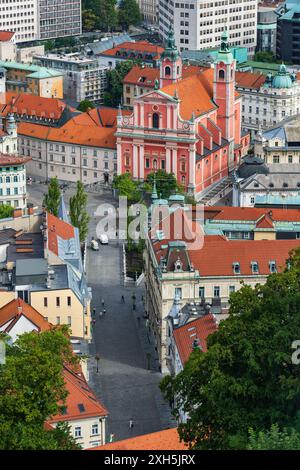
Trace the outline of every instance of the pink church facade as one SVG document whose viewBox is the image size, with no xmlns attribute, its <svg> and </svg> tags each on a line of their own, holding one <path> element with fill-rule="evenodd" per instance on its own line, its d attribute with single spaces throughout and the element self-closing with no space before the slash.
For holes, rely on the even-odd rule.
<svg viewBox="0 0 300 470">
<path fill-rule="evenodd" d="M 179 183 L 183 185 L 186 191 L 197 197 L 211 186 L 229 175 L 231 171 L 239 165 L 241 157 L 246 154 L 249 146 L 250 136 L 241 134 L 241 99 L 235 91 L 235 62 L 228 47 L 226 33 L 224 33 L 222 45 L 213 68 L 193 74 L 182 79 L 182 64 L 171 34 L 161 61 L 160 72 L 160 83 L 151 91 L 135 98 L 132 116 L 118 116 L 116 138 L 117 136 L 118 174 L 129 172 L 136 179 L 145 180 L 148 174 L 161 169 L 174 174 Z"/>
</svg>

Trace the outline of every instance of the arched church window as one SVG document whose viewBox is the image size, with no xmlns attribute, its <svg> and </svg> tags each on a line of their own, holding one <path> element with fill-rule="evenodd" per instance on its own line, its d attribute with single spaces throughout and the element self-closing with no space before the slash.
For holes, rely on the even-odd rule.
<svg viewBox="0 0 300 470">
<path fill-rule="evenodd" d="M 168 66 L 166 66 L 165 69 L 165 76 L 170 76 L 171 74 L 171 68 Z"/>
<path fill-rule="evenodd" d="M 159 127 L 159 114 L 157 113 L 153 113 L 152 120 L 152 127 L 156 129 L 160 128 Z"/>
<path fill-rule="evenodd" d="M 219 79 L 224 80 L 225 76 L 225 72 L 222 68 L 219 72 Z"/>
</svg>

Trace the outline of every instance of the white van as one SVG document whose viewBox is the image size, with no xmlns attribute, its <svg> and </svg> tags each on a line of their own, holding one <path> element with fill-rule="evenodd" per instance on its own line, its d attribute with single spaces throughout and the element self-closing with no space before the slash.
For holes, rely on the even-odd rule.
<svg viewBox="0 0 300 470">
<path fill-rule="evenodd" d="M 91 249 L 95 251 L 99 251 L 99 245 L 97 241 L 96 240 L 92 240 L 91 243 Z"/>
<path fill-rule="evenodd" d="M 108 236 L 105 234 L 101 234 L 99 237 L 100 243 L 103 244 L 108 244 Z"/>
</svg>

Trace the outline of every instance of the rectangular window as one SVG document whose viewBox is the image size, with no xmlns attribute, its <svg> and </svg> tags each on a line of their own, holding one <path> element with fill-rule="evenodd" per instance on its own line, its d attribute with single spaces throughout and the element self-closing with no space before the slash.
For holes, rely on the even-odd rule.
<svg viewBox="0 0 300 470">
<path fill-rule="evenodd" d="M 44 307 L 47 307 L 48 305 L 48 301 L 47 297 L 44 297 Z"/>
<path fill-rule="evenodd" d="M 206 287 L 202 286 L 200 287 L 199 288 L 199 297 L 201 298 L 205 298 L 205 288 Z"/>
<path fill-rule="evenodd" d="M 235 291 L 235 286 L 229 286 L 229 294 L 236 292 Z"/>
<path fill-rule="evenodd" d="M 220 287 L 218 286 L 214 286 L 214 296 L 215 298 L 219 298 L 220 296 Z"/>
<path fill-rule="evenodd" d="M 279 156 L 275 155 L 273 157 L 273 163 L 279 163 Z"/>
<path fill-rule="evenodd" d="M 71 296 L 68 296 L 67 299 L 67 305 L 70 306 L 71 306 Z"/>
<path fill-rule="evenodd" d="M 60 305 L 60 297 L 56 297 L 56 306 L 59 307 Z"/>
<path fill-rule="evenodd" d="M 81 431 L 81 427 L 75 427 L 74 432 L 75 439 L 77 437 L 81 437 L 82 435 Z"/>
<path fill-rule="evenodd" d="M 98 435 L 99 433 L 99 429 L 98 424 L 93 424 L 92 427 L 91 432 L 92 430 L 92 435 Z"/>
<path fill-rule="evenodd" d="M 176 297 L 180 299 L 182 298 L 182 288 L 175 288 L 175 297 Z"/>
<path fill-rule="evenodd" d="M 59 325 L 60 323 L 60 316 L 57 316 L 56 319 L 56 324 Z"/>
<path fill-rule="evenodd" d="M 68 325 L 71 326 L 71 316 L 68 316 Z"/>
</svg>

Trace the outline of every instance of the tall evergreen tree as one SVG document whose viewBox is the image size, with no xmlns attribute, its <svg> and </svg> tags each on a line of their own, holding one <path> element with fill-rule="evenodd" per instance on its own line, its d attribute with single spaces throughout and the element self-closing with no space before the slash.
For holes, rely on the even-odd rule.
<svg viewBox="0 0 300 470">
<path fill-rule="evenodd" d="M 87 211 L 87 203 L 88 197 L 84 189 L 82 182 L 78 181 L 77 184 L 77 190 L 75 195 L 70 198 L 70 217 L 72 225 L 73 225 L 79 229 L 79 233 L 80 241 L 83 242 L 87 236 L 88 230 L 88 224 L 90 218 Z"/>
<path fill-rule="evenodd" d="M 51 178 L 48 188 L 48 192 L 44 197 L 43 201 L 43 205 L 46 209 L 49 212 L 56 216 L 58 215 L 58 211 L 60 202 L 60 198 L 61 194 L 58 182 L 57 177 L 53 177 L 55 178 Z"/>
</svg>

